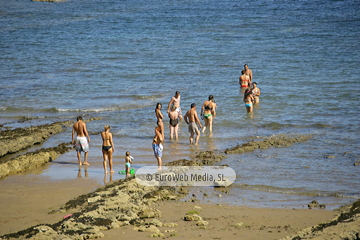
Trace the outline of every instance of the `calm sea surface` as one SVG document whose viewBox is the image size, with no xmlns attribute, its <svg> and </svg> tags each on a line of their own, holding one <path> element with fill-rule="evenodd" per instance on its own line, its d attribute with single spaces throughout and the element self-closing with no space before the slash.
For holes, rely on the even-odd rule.
<svg viewBox="0 0 360 240">
<path fill-rule="evenodd" d="M 206 201 L 222 201 L 252 206 L 301 207 L 313 199 L 334 206 L 352 201 L 360 197 L 360 167 L 352 165 L 360 158 L 359 138 L 360 64 L 360 4 L 358 0 L 330 1 L 305 0 L 301 1 L 269 0 L 243 1 L 224 0 L 216 1 L 158 1 L 131 1 L 75 0 L 58 3 L 34 2 L 27 0 L 0 0 L 0 122 L 5 128 L 25 127 L 76 118 L 79 114 L 86 118 L 99 117 L 103 120 L 88 122 L 88 129 L 92 134 L 90 158 L 91 166 L 86 169 L 78 169 L 74 152 L 66 153 L 34 174 L 41 174 L 55 180 L 82 177 L 96 178 L 105 182 L 111 180 L 103 175 L 100 132 L 105 124 L 112 126 L 115 146 L 115 170 L 123 170 L 123 154 L 128 150 L 135 157 L 134 168 L 155 164 L 151 144 L 155 122 L 154 108 L 157 102 L 163 103 L 165 116 L 167 104 L 176 90 L 181 91 L 181 105 L 184 113 L 194 101 L 200 107 L 210 94 L 214 95 L 218 106 L 212 137 L 202 135 L 198 148 L 189 146 L 187 127 L 183 121 L 180 125 L 179 142 L 169 142 L 167 123 L 165 127 L 166 142 L 163 159 L 164 163 L 183 158 L 189 159 L 197 150 L 222 150 L 248 141 L 254 137 L 282 134 L 314 134 L 308 142 L 295 144 L 291 147 L 264 150 L 238 155 L 229 155 L 222 163 L 227 164 L 237 172 L 237 179 L 230 193 L 218 199 L 216 190 L 211 188 L 193 190 L 214 192 Z M 245 62 L 253 71 L 253 77 L 260 87 L 262 96 L 252 115 L 247 114 L 238 83 L 238 78 Z M 71 128 L 43 143 L 42 148 L 71 140 Z M 117 173 L 112 176 L 113 180 L 125 177 Z M 335 158 L 324 158 L 331 155 Z"/>
</svg>

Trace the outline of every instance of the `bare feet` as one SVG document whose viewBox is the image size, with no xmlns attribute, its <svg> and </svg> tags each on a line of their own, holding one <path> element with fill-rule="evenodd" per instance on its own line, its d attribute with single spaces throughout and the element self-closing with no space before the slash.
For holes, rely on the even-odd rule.
<svg viewBox="0 0 360 240">
<path fill-rule="evenodd" d="M 111 170 L 110 173 L 114 173 L 116 171 Z"/>
<path fill-rule="evenodd" d="M 87 162 L 84 162 L 83 165 L 91 165 Z"/>
</svg>

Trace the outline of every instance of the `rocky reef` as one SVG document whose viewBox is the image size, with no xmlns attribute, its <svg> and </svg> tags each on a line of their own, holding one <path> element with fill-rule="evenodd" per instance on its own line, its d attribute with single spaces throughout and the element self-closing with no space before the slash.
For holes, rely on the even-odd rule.
<svg viewBox="0 0 360 240">
<path fill-rule="evenodd" d="M 14 233 L 2 236 L 1 239 L 35 239 L 39 240 L 46 239 L 91 239 L 104 237 L 103 231 L 127 225 L 133 225 L 140 229 L 152 229 L 154 234 L 161 234 L 156 226 L 160 223 L 155 219 L 163 214 L 157 209 L 153 207 L 153 203 L 160 200 L 177 199 L 182 198 L 181 188 L 159 187 L 142 186 L 133 178 L 127 178 L 129 179 L 119 180 L 107 185 L 106 187 L 100 188 L 94 192 L 80 196 L 67 202 L 62 208 L 52 211 L 53 214 L 61 214 L 63 220 L 53 224 L 42 224 Z M 154 221 L 147 221 L 152 218 Z"/>
<path fill-rule="evenodd" d="M 312 137 L 308 134 L 304 135 L 298 135 L 292 136 L 286 135 L 280 134 L 282 135 L 276 135 L 269 137 L 268 137 L 263 140 L 257 141 L 253 141 L 240 145 L 234 146 L 236 147 L 226 149 L 225 152 L 226 154 L 230 154 L 248 152 L 253 151 L 257 149 L 267 149 L 271 147 L 289 147 L 295 143 L 299 142 L 303 142 L 306 141 Z"/>
</svg>

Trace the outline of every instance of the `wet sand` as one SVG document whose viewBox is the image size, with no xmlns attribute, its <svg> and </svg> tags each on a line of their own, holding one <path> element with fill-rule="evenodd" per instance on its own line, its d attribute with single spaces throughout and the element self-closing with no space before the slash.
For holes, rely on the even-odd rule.
<svg viewBox="0 0 360 240">
<path fill-rule="evenodd" d="M 319 239 L 340 239 L 344 238 L 353 239 L 358 239 L 360 232 L 359 228 L 360 201 L 355 202 L 351 208 L 343 209 L 343 213 L 321 209 L 260 209 L 226 205 L 226 203 L 214 204 L 200 204 L 196 202 L 184 202 L 184 197 L 188 195 L 190 188 L 149 187 L 140 185 L 134 178 L 109 182 L 105 187 L 95 180 L 87 178 L 81 178 L 70 180 L 50 180 L 34 170 L 25 172 L 21 175 L 16 175 L 12 172 L 0 181 L 1 190 L 0 195 L 0 239 L 86 239 L 91 238 L 118 239 L 122 237 L 138 239 L 147 239 L 151 236 L 156 237 L 178 239 Z M 220 153 L 208 151 L 199 153 L 191 160 L 184 159 L 173 162 L 169 165 L 213 165 L 225 157 Z M 263 143 L 267 146 L 283 147 L 278 140 L 266 139 L 250 144 L 239 146 L 228 151 L 249 151 L 259 148 Z M 294 138 L 294 142 L 307 140 L 303 138 Z M 45 163 L 54 159 L 50 158 Z M 31 164 L 25 168 L 31 168 Z M 24 171 L 20 169 L 16 172 Z"/>
<path fill-rule="evenodd" d="M 118 239 L 122 237 L 137 239 L 147 239 L 152 235 L 157 234 L 162 237 L 169 237 L 173 239 L 280 239 L 295 235 L 302 230 L 333 219 L 339 212 L 320 209 L 261 209 L 231 206 L 224 204 L 216 205 L 185 202 L 180 199 L 166 200 L 166 196 L 177 194 L 170 191 L 165 194 L 163 198 L 158 198 L 148 201 L 148 207 L 158 214 L 140 218 L 134 217 L 135 221 L 126 223 L 121 226 L 111 227 L 107 226 L 101 227 L 96 224 L 101 230 L 102 235 L 96 235 L 105 239 Z M 98 183 L 85 178 L 66 181 L 47 181 L 44 177 L 31 175 L 11 176 L 1 181 L 0 186 L 2 190 L 0 194 L 0 199 L 2 206 L 0 210 L 0 236 L 26 229 L 32 226 L 53 226 L 60 222 L 64 223 L 63 217 L 80 211 L 79 218 L 83 215 L 90 217 L 90 212 L 95 210 L 101 212 L 100 205 L 91 205 L 89 199 L 95 199 L 94 189 L 100 187 Z M 119 180 L 97 190 L 97 194 L 105 200 L 110 202 L 117 201 L 122 202 L 125 198 L 113 198 L 112 189 L 116 187 L 124 188 L 124 186 L 133 185 L 130 192 L 138 191 L 134 179 L 127 181 Z M 188 214 L 196 214 L 202 218 L 201 224 L 198 220 L 185 221 L 184 217 Z M 356 231 L 356 224 L 359 224 L 360 219 L 355 217 L 355 226 L 349 228 L 347 232 Z M 49 239 L 47 235 L 37 235 L 35 239 Z M 82 204 L 87 205 L 93 209 L 89 212 L 85 207 L 78 207 Z M 76 199 L 84 199 L 84 195 L 87 199 L 78 204 Z M 150 197 L 138 199 L 144 203 Z M 326 239 L 320 236 L 320 238 L 303 238 L 306 239 Z M 347 229 L 344 222 L 341 229 Z M 3 239 L 15 239 L 8 236 Z M 335 239 L 342 239 L 338 236 L 334 235 Z M 20 239 L 27 235 L 15 237 Z M 59 240 L 65 237 L 61 234 Z M 104 205 L 111 206 L 105 201 Z M 70 208 L 63 207 L 72 205 Z M 73 235 L 74 239 L 79 236 Z M 66 235 L 71 239 L 71 235 Z"/>
<path fill-rule="evenodd" d="M 0 236 L 6 234 L 16 232 L 38 224 L 47 223 L 51 224 L 60 221 L 62 216 L 53 214 L 48 214 L 52 211 L 57 209 L 67 201 L 78 196 L 79 195 L 90 192 L 101 186 L 97 181 L 83 178 L 65 181 L 50 181 L 46 178 L 38 175 L 14 175 L 0 181 L 0 201 L 1 205 L 0 212 Z"/>
</svg>

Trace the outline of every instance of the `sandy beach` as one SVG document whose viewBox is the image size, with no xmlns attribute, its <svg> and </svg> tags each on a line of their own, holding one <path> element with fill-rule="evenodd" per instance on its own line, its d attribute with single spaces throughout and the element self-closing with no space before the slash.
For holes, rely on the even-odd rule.
<svg viewBox="0 0 360 240">
<path fill-rule="evenodd" d="M 119 235 L 131 239 L 148 239 L 150 235 L 159 234 L 156 236 L 175 239 L 282 239 L 288 236 L 294 236 L 302 230 L 328 221 L 334 218 L 340 212 L 315 209 L 272 209 L 239 207 L 224 205 L 201 204 L 194 202 L 186 202 L 178 200 L 158 200 L 150 203 L 149 207 L 156 210 L 161 214 L 152 217 L 140 218 L 136 221 L 112 228 L 107 226 L 100 229 L 102 234 L 95 235 L 107 239 L 119 239 Z M 24 176 L 10 177 L 0 182 L 1 188 L 0 198 L 1 202 L 0 235 L 5 235 L 1 239 L 10 239 L 25 238 L 24 231 L 14 238 L 7 234 L 17 232 L 35 226 L 50 226 L 64 220 L 63 218 L 80 210 L 82 208 L 63 210 L 66 202 L 84 194 L 90 199 L 89 193 L 100 185 L 85 179 L 79 179 L 75 181 L 47 181 L 39 176 Z M 55 235 L 46 235 L 46 231 L 40 232 L 29 239 L 68 239 L 79 239 L 79 235 L 63 235 L 59 233 Z M 188 214 L 197 214 L 202 220 L 187 221 L 183 219 Z M 338 232 L 332 239 L 344 239 L 342 233 Z M 330 239 L 321 235 L 316 238 L 296 238 L 299 239 Z M 358 231 L 360 228 L 349 227 L 345 232 Z M 353 224 L 359 226 L 359 216 Z M 128 181 L 121 185 L 129 185 Z M 111 198 L 103 195 L 106 200 Z M 86 201 L 86 206 L 92 201 Z M 86 235 L 91 238 L 96 238 L 92 236 Z M 84 215 L 86 210 L 82 209 Z M 104 192 L 104 188 L 99 192 Z"/>
<path fill-rule="evenodd" d="M 217 204 L 203 204 L 194 193 L 191 198 L 186 198 L 189 194 L 191 187 L 162 187 L 146 186 L 138 183 L 134 177 L 110 182 L 103 186 L 97 181 L 86 178 L 80 178 L 72 180 L 49 180 L 38 172 L 36 166 L 47 163 L 68 150 L 65 146 L 38 150 L 34 153 L 27 153 L 1 163 L 2 170 L 8 170 L 0 182 L 1 189 L 0 196 L 1 207 L 0 212 L 0 239 L 84 239 L 98 238 L 109 239 L 117 239 L 121 236 L 137 239 L 146 239 L 153 237 L 181 239 L 359 239 L 360 219 L 360 201 L 336 211 L 321 209 L 315 204 L 312 209 L 251 208 L 247 207 L 230 205 L 224 202 Z M 226 151 L 251 151 L 258 148 L 266 148 L 276 145 L 283 147 L 284 143 L 304 141 L 310 136 L 289 138 L 282 136 L 231 148 Z M 174 166 L 212 165 L 222 160 L 223 156 L 213 152 L 199 152 L 193 160 L 179 160 L 169 163 Z M 1 140 L 4 145 L 10 139 L 10 143 L 14 141 L 10 131 Z M 39 153 L 43 153 L 41 163 L 34 164 L 30 159 L 39 158 Z M 232 188 L 222 188 L 225 195 Z M 20 162 L 14 167 L 13 161 Z M 27 135 L 32 135 L 31 130 Z M 54 154 L 45 155 L 50 152 Z"/>
</svg>

